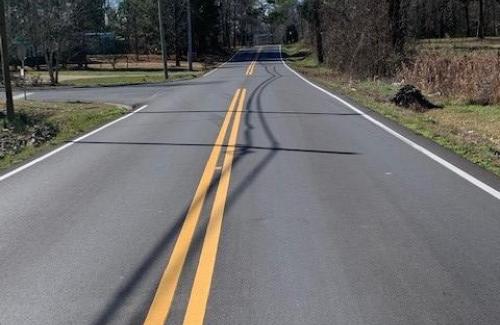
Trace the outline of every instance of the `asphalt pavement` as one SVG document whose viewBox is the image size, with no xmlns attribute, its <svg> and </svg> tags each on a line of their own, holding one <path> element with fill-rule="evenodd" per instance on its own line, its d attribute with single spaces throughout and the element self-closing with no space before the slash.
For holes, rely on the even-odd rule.
<svg viewBox="0 0 500 325">
<path fill-rule="evenodd" d="M 307 83 L 283 64 L 278 45 L 240 50 L 231 61 L 203 78 L 162 85 L 35 91 L 32 99 L 112 102 L 141 107 L 139 111 L 0 181 L 0 324 L 211 324 L 219 325 L 249 324 L 500 324 L 500 180 L 434 144 L 411 133 L 362 108 L 354 108 Z"/>
</svg>

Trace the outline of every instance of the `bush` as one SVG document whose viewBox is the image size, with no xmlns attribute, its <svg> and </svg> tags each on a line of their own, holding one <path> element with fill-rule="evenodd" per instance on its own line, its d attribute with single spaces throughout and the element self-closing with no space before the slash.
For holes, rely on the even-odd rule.
<svg viewBox="0 0 500 325">
<path fill-rule="evenodd" d="M 488 105 L 495 104 L 500 104 L 500 52 L 498 53 L 487 51 L 478 51 L 465 54 L 443 51 L 422 51 L 413 58 L 410 63 L 403 65 L 399 73 L 399 78 L 404 79 L 404 83 L 411 83 L 428 92 L 438 94 L 447 97 L 454 98 L 472 104 Z"/>
</svg>

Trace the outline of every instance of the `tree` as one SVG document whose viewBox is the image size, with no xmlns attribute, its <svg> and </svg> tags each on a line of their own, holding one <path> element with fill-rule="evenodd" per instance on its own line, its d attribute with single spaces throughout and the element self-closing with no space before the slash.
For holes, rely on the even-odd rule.
<svg viewBox="0 0 500 325">
<path fill-rule="evenodd" d="M 321 24 L 321 19 L 320 15 L 321 11 L 321 0 L 314 0 L 313 7 L 313 20 L 315 33 L 316 45 L 317 58 L 319 63 L 324 63 L 323 40 Z"/>
<path fill-rule="evenodd" d="M 10 75 L 9 61 L 8 46 L 8 42 L 6 30 L 7 29 L 6 25 L 5 12 L 4 0 L 0 0 L 0 54 L 2 62 L 2 69 L 4 85 L 5 89 L 6 101 L 6 111 L 8 120 L 13 120 L 15 112 L 14 109 L 14 104 L 12 94 Z"/>
<path fill-rule="evenodd" d="M 163 66 L 164 74 L 164 78 L 167 79 L 169 78 L 168 71 L 168 63 L 167 44 L 165 28 L 164 17 L 164 5 L 162 0 L 158 0 L 159 25 L 160 33 L 160 41 L 161 45 Z"/>
<path fill-rule="evenodd" d="M 478 38 L 484 39 L 485 35 L 485 25 L 484 6 L 484 0 L 478 0 L 479 4 L 478 23 L 478 29 L 477 34 Z"/>
<path fill-rule="evenodd" d="M 401 57 L 405 57 L 405 41 L 406 35 L 405 28 L 403 20 L 403 15 L 402 0 L 388 0 L 388 15 L 390 26 L 392 42 L 392 45 L 396 54 Z"/>
<path fill-rule="evenodd" d="M 323 44 L 322 23 L 322 19 L 321 15 L 322 7 L 321 0 L 307 0 L 303 2 L 300 8 L 302 12 L 304 19 L 309 23 L 311 31 L 311 35 L 312 33 L 314 38 L 314 43 L 316 51 L 317 59 L 319 63 L 324 63 L 324 49 Z"/>
<path fill-rule="evenodd" d="M 470 16 L 469 9 L 471 1 L 472 0 L 460 0 L 463 5 L 464 11 L 464 19 L 466 26 L 466 34 L 469 38 L 471 36 L 470 21 Z"/>
<path fill-rule="evenodd" d="M 72 28 L 73 24 L 71 18 L 75 3 L 62 0 L 27 0 L 34 2 L 37 9 L 37 19 L 43 27 L 39 35 L 40 39 L 33 41 L 40 45 L 44 55 L 47 66 L 51 84 L 54 85 L 58 83 L 58 70 L 62 52 L 67 41 L 72 35 Z"/>
</svg>

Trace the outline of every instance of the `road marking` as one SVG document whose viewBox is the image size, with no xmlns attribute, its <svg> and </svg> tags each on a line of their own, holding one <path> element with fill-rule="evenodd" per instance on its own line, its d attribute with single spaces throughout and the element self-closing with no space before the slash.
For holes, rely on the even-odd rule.
<svg viewBox="0 0 500 325">
<path fill-rule="evenodd" d="M 257 53 L 256 53 L 252 68 L 250 72 L 250 75 L 253 75 L 255 71 L 257 63 L 258 63 L 258 61 L 260 54 L 261 53 L 263 48 L 262 47 L 258 47 Z"/>
<path fill-rule="evenodd" d="M 361 116 L 400 140 L 428 157 L 477 187 L 499 200 L 500 200 L 500 192 L 492 187 L 488 185 L 461 169 L 418 144 L 402 135 L 396 131 L 362 111 L 346 101 L 308 80 L 303 76 L 294 70 L 283 60 L 282 53 L 282 48 L 280 44 L 279 50 L 280 52 L 280 58 L 284 66 L 306 83 L 329 96 L 357 113 Z"/>
<path fill-rule="evenodd" d="M 262 47 L 259 47 L 257 52 L 255 55 L 255 59 L 247 68 L 245 75 L 247 76 L 251 76 L 254 74 L 257 62 L 257 61 L 262 50 Z"/>
<path fill-rule="evenodd" d="M 255 69 L 256 65 L 256 61 L 254 61 L 250 72 L 249 74 L 250 76 L 254 74 Z"/>
<path fill-rule="evenodd" d="M 19 94 L 14 96 L 13 97 L 14 100 L 23 99 L 24 99 L 25 96 L 24 93 L 23 94 Z M 30 92 L 28 93 L 26 93 L 26 97 L 28 97 L 34 94 Z"/>
<path fill-rule="evenodd" d="M 214 201 L 202 248 L 201 254 L 184 320 L 183 325 L 202 325 L 203 323 L 214 271 L 218 248 L 221 233 L 225 207 L 229 190 L 230 180 L 233 162 L 238 136 L 241 121 L 241 117 L 245 102 L 246 90 L 243 90 L 241 95 L 230 136 L 223 164 L 223 169 Z"/>
<path fill-rule="evenodd" d="M 206 165 L 199 184 L 180 231 L 176 242 L 165 270 L 161 278 L 156 292 L 145 321 L 144 325 L 159 325 L 164 323 L 168 316 L 176 290 L 187 256 L 201 213 L 206 197 L 213 179 L 219 158 L 234 111 L 242 90 L 238 88 L 230 104 L 224 120 Z"/>
<path fill-rule="evenodd" d="M 29 168 L 47 159 L 81 141 L 109 127 L 128 118 L 141 111 L 148 107 L 148 105 L 144 105 L 138 109 L 101 127 L 82 136 L 42 156 L 30 162 L 15 169 L 10 172 L 0 176 L 0 182 L 1 182 Z"/>
<path fill-rule="evenodd" d="M 250 76 L 253 72 L 253 69 L 255 62 L 254 60 L 247 68 L 246 73 L 245 72 L 246 76 Z"/>
</svg>

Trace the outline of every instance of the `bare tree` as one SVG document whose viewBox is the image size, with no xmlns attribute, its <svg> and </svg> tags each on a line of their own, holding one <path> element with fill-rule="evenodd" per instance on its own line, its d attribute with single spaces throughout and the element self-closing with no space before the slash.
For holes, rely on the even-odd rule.
<svg viewBox="0 0 500 325">
<path fill-rule="evenodd" d="M 320 14 L 321 12 L 321 0 L 314 0 L 313 9 L 313 20 L 315 36 L 316 46 L 317 58 L 319 63 L 323 63 L 324 61 L 323 42 L 322 27 Z"/>
<path fill-rule="evenodd" d="M 41 49 L 44 54 L 51 84 L 54 85 L 58 83 L 59 67 L 62 52 L 65 44 L 72 34 L 72 26 L 71 17 L 74 3 L 60 0 L 51 0 L 47 1 L 41 0 L 36 0 L 38 7 L 37 13 L 39 16 L 38 20 L 42 25 L 41 32 L 39 36 L 41 38 L 36 42 L 41 45 Z"/>
<path fill-rule="evenodd" d="M 406 33 L 404 24 L 403 19 L 403 15 L 402 0 L 388 0 L 388 11 L 389 20 L 391 31 L 392 45 L 396 54 L 401 57 L 404 57 L 405 53 L 405 43 Z"/>
<path fill-rule="evenodd" d="M 484 5 L 484 0 L 478 0 L 479 4 L 478 23 L 478 27 L 477 34 L 478 38 L 484 39 L 485 35 L 485 24 Z"/>
<path fill-rule="evenodd" d="M 470 11 L 469 11 L 471 0 L 461 0 L 459 1 L 463 4 L 464 12 L 464 19 L 466 26 L 466 34 L 468 37 L 471 36 L 470 21 Z"/>
</svg>

